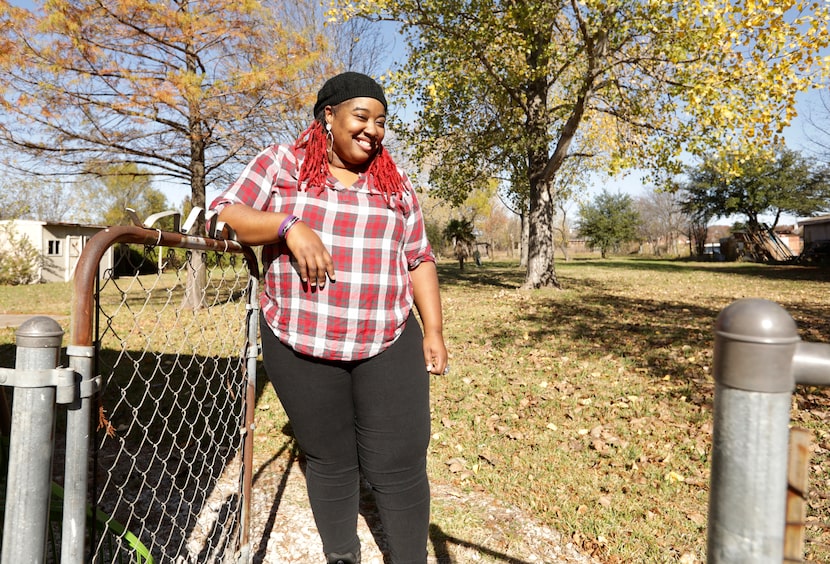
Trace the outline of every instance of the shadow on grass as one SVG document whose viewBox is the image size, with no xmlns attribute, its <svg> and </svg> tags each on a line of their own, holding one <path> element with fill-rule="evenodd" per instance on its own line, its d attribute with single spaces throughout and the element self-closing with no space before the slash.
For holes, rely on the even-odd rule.
<svg viewBox="0 0 830 564">
<path fill-rule="evenodd" d="M 655 273 L 678 273 L 695 271 L 714 272 L 763 279 L 823 282 L 830 282 L 830 268 L 825 267 L 788 264 L 779 265 L 741 262 L 729 262 L 695 261 L 687 258 L 677 259 L 628 258 L 622 259 L 608 258 L 610 259 L 576 259 L 569 262 L 569 266 L 576 268 L 583 267 L 631 270 Z"/>
<path fill-rule="evenodd" d="M 689 357 L 708 357 L 713 346 L 713 323 L 720 311 L 709 307 L 606 295 L 599 289 L 594 292 L 585 292 L 578 301 L 558 301 L 552 298 L 534 300 L 535 307 L 525 307 L 517 316 L 530 338 L 523 340 L 508 324 L 498 324 L 490 327 L 487 338 L 496 343 L 522 343 L 520 352 L 526 348 L 528 357 L 540 343 L 568 340 L 570 352 L 585 358 L 611 356 L 629 360 L 639 373 L 656 381 L 670 376 L 673 380 L 687 382 L 687 389 L 675 388 L 676 395 L 690 395 L 695 403 L 707 403 L 711 401 L 710 385 L 700 364 L 689 364 Z"/>
<path fill-rule="evenodd" d="M 636 271 L 655 274 L 666 273 L 703 272 L 736 275 L 741 277 L 812 282 L 830 282 L 830 268 L 814 266 L 788 265 L 773 265 L 753 263 L 718 263 L 685 259 L 622 258 L 616 259 L 576 258 L 566 263 L 569 269 L 579 270 L 583 268 Z M 439 263 L 437 267 L 441 285 L 476 286 L 490 286 L 494 288 L 520 288 L 525 281 L 526 271 L 515 262 L 488 261 L 481 267 L 467 265 L 462 271 L 456 263 Z M 566 288 L 571 281 L 564 280 L 560 276 L 560 280 Z"/>
<path fill-rule="evenodd" d="M 525 273 L 523 269 L 518 268 L 515 263 L 488 262 L 483 266 L 468 265 L 463 269 L 459 269 L 457 263 L 439 263 L 437 267 L 440 284 L 444 284 L 463 286 L 488 286 L 496 288 L 519 288 L 524 281 Z"/>
<path fill-rule="evenodd" d="M 454 545 L 473 550 L 482 555 L 486 555 L 498 562 L 503 562 L 509 564 L 531 564 L 528 562 L 471 542 L 451 536 L 445 532 L 437 525 L 431 523 L 429 531 L 429 537 L 434 549 L 436 559 L 439 564 L 464 564 L 457 560 L 453 560 L 449 550 L 449 545 Z"/>
<path fill-rule="evenodd" d="M 684 395 L 692 391 L 698 402 L 710 402 L 711 381 L 703 366 L 710 364 L 714 341 L 714 324 L 722 308 L 702 300 L 698 303 L 689 300 L 663 299 L 634 295 L 620 296 L 613 286 L 616 282 L 598 280 L 589 276 L 574 275 L 580 268 L 636 270 L 646 276 L 697 270 L 735 275 L 740 285 L 742 277 L 761 277 L 777 280 L 793 280 L 801 282 L 822 282 L 830 280 L 830 270 L 808 267 L 755 265 L 746 263 L 735 265 L 691 265 L 687 262 L 628 259 L 590 260 L 571 261 L 560 280 L 564 288 L 577 291 L 578 299 L 561 299 L 556 292 L 539 292 L 515 310 L 515 323 L 502 322 L 482 325 L 474 339 L 500 347 L 519 347 L 515 354 L 522 355 L 525 349 L 529 355 L 542 343 L 568 340 L 572 352 L 587 357 L 612 356 L 629 359 L 637 371 L 654 380 L 669 378 L 689 383 L 686 388 L 677 388 L 677 394 Z M 521 287 L 525 272 L 514 263 L 484 267 L 482 272 L 472 269 L 459 271 L 457 267 L 444 265 L 440 270 L 444 287 L 491 286 L 496 289 Z M 791 303 L 781 303 L 796 321 L 805 341 L 830 341 L 830 302 L 802 301 L 796 297 Z"/>
</svg>

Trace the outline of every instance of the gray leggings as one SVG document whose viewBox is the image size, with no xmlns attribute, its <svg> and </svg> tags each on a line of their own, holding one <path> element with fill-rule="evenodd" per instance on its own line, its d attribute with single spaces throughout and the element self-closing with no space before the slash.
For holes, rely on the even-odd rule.
<svg viewBox="0 0 830 564">
<path fill-rule="evenodd" d="M 298 354 L 278 340 L 265 322 L 261 320 L 262 347 L 265 369 L 289 418 L 294 436 L 307 459 L 306 478 L 309 498 L 325 553 L 356 552 L 359 542 L 356 531 L 361 473 L 372 488 L 393 563 L 398 564 L 422 564 L 426 562 L 430 496 L 426 470 L 426 455 L 430 434 L 429 381 L 422 350 L 422 332 L 414 315 L 410 315 L 403 333 L 393 345 L 379 355 L 358 362 L 329 362 Z"/>
</svg>

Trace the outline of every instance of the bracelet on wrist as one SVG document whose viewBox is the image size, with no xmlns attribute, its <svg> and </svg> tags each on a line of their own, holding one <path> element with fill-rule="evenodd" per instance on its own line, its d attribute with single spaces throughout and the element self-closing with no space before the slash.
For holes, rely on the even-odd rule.
<svg viewBox="0 0 830 564">
<path fill-rule="evenodd" d="M 282 222 L 278 230 L 278 236 L 280 239 L 284 239 L 288 231 L 300 220 L 299 217 L 292 215 L 288 215 Z"/>
</svg>

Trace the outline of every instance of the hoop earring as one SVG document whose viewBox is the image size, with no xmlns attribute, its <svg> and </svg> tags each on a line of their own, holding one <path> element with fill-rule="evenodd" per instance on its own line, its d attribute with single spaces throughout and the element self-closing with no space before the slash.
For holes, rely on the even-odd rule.
<svg viewBox="0 0 830 564">
<path fill-rule="evenodd" d="M 332 127 L 330 123 L 326 123 L 326 148 L 328 161 L 332 163 L 333 157 L 333 146 L 334 142 L 333 135 L 332 130 L 331 132 Z"/>
</svg>

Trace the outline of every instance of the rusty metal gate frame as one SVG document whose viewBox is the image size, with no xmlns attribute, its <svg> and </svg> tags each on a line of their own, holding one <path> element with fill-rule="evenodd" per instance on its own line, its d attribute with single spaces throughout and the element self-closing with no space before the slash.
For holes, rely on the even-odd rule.
<svg viewBox="0 0 830 564">
<path fill-rule="evenodd" d="M 97 351 L 94 336 L 96 306 L 95 293 L 100 262 L 107 250 L 117 243 L 122 243 L 238 254 L 244 256 L 249 272 L 249 294 L 246 357 L 243 367 L 246 371 L 245 412 L 243 451 L 243 474 L 241 487 L 240 546 L 239 562 L 250 561 L 250 511 L 252 479 L 254 414 L 256 395 L 256 372 L 258 312 L 257 298 L 258 260 L 252 249 L 234 240 L 209 238 L 134 226 L 114 226 L 106 229 L 91 238 L 78 261 L 74 281 L 71 321 L 71 340 L 67 350 L 70 366 L 80 377 L 80 396 L 67 411 L 67 452 L 87 452 L 85 456 L 66 456 L 63 529 L 61 544 L 62 563 L 84 563 L 84 537 L 86 532 L 90 433 L 96 402 L 101 390 L 101 379 L 93 374 L 94 357 Z"/>
</svg>

